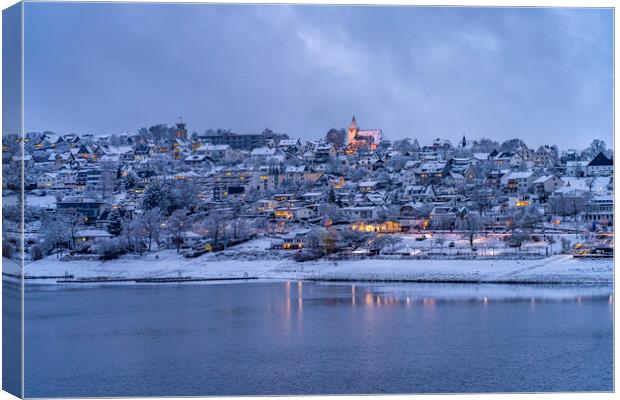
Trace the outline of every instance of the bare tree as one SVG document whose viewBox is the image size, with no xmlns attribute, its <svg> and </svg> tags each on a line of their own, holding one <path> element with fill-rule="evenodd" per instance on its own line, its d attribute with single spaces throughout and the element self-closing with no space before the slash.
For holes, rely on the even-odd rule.
<svg viewBox="0 0 620 400">
<path fill-rule="evenodd" d="M 147 243 L 147 247 L 148 251 L 151 251 L 153 241 L 159 244 L 161 225 L 163 221 L 162 213 L 160 209 L 156 207 L 145 211 L 139 218 L 141 229 L 143 236 Z"/>
<path fill-rule="evenodd" d="M 206 217 L 202 224 L 203 229 L 206 229 L 209 239 L 213 245 L 218 245 L 225 238 L 226 232 L 226 225 L 229 219 L 229 217 L 226 213 L 218 212 L 218 210 L 213 210 L 207 218 Z"/>
<path fill-rule="evenodd" d="M 178 253 L 183 242 L 183 234 L 187 229 L 187 224 L 188 220 L 187 215 L 187 211 L 184 209 L 176 209 L 169 218 L 167 222 L 166 226 L 168 233 L 172 239 L 172 243 L 175 245 L 177 253 Z"/>
<path fill-rule="evenodd" d="M 459 228 L 466 232 L 470 243 L 470 247 L 474 248 L 473 247 L 473 242 L 476 234 L 482 230 L 484 226 L 484 222 L 480 215 L 472 212 L 465 215 L 460 224 Z"/>
<path fill-rule="evenodd" d="M 402 242 L 402 237 L 397 235 L 389 234 L 387 235 L 383 235 L 385 236 L 385 240 L 386 245 L 391 246 L 391 251 L 394 252 L 395 250 L 395 246 L 401 242 Z"/>
<path fill-rule="evenodd" d="M 330 221 L 338 221 L 341 217 L 341 213 L 340 208 L 336 205 L 332 203 L 320 203 L 318 209 L 319 214 L 324 224 Z"/>
<path fill-rule="evenodd" d="M 122 220 L 122 226 L 123 226 L 120 237 L 126 243 L 126 247 L 128 251 L 134 251 L 140 253 L 144 250 L 143 232 L 140 219 L 136 218 L 131 219 L 127 217 Z"/>
<path fill-rule="evenodd" d="M 446 239 L 442 237 L 439 237 L 435 239 L 435 241 L 440 247 L 442 254 L 443 252 L 443 247 L 446 241 Z"/>
<path fill-rule="evenodd" d="M 58 228 L 65 232 L 69 239 L 71 249 L 74 249 L 76 244 L 78 232 L 84 228 L 85 224 L 84 217 L 79 214 L 74 212 L 60 212 L 56 221 L 60 224 Z"/>
</svg>

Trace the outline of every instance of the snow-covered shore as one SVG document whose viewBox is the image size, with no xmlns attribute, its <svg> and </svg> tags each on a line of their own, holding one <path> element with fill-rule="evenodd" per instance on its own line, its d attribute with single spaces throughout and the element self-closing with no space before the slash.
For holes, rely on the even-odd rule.
<svg viewBox="0 0 620 400">
<path fill-rule="evenodd" d="M 329 281 L 395 281 L 440 282 L 507 283 L 572 283 L 613 284 L 613 260 L 575 259 L 567 255 L 562 255 L 533 260 L 489 260 L 483 259 L 461 260 L 405 259 L 371 259 L 339 261 L 322 261 L 300 263 L 287 259 L 261 259 L 252 261 L 232 259 L 219 259 L 207 256 L 191 259 L 181 257 L 173 251 L 162 251 L 141 256 L 125 256 L 113 261 L 84 260 L 62 261 L 53 256 L 25 265 L 25 274 L 30 277 L 73 275 L 76 279 L 101 277 L 134 279 L 141 278 L 183 277 L 202 278 L 232 278 L 253 277 L 261 279 L 299 279 Z M 3 273 L 18 273 L 17 264 L 3 258 Z M 56 279 L 28 279 L 28 283 L 56 284 Z"/>
</svg>

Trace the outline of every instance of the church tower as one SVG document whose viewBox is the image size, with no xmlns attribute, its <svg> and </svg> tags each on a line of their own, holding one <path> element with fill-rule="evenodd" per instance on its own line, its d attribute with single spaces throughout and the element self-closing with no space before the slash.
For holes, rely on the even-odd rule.
<svg viewBox="0 0 620 400">
<path fill-rule="evenodd" d="M 347 135 L 347 145 L 351 145 L 355 142 L 355 138 L 359 130 L 358 126 L 356 122 L 355 116 L 353 116 L 351 123 L 348 128 Z"/>
<path fill-rule="evenodd" d="M 176 124 L 175 137 L 183 139 L 187 139 L 187 132 L 186 125 L 179 116 L 179 120 Z"/>
</svg>

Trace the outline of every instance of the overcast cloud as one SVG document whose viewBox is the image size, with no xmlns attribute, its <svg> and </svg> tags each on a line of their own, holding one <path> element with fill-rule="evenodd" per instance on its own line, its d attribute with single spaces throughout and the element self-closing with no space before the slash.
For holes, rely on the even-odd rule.
<svg viewBox="0 0 620 400">
<path fill-rule="evenodd" d="M 596 137 L 611 144 L 613 131 L 612 44 L 613 12 L 608 9 L 505 9 L 243 5 L 25 3 L 25 130 L 104 134 L 134 132 L 142 126 L 173 122 L 182 115 L 190 131 L 202 132 L 208 128 L 228 128 L 242 133 L 259 132 L 266 127 L 306 139 L 322 137 L 330 128 L 345 127 L 354 113 L 361 128 L 382 128 L 387 139 L 417 137 L 422 145 L 437 137 L 457 140 L 463 133 L 472 138 L 489 137 L 499 141 L 518 137 L 533 145 L 558 143 L 561 147 L 585 147 Z"/>
</svg>

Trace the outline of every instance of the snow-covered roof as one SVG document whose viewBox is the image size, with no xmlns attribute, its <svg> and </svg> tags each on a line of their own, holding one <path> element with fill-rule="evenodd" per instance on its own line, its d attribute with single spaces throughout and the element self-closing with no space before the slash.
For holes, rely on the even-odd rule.
<svg viewBox="0 0 620 400">
<path fill-rule="evenodd" d="M 380 182 L 376 181 L 361 181 L 358 183 L 359 187 L 370 187 L 375 186 Z"/>
<path fill-rule="evenodd" d="M 555 178 L 554 177 L 554 175 L 543 175 L 534 180 L 533 184 L 538 184 L 547 182 L 547 180 Z"/>
<path fill-rule="evenodd" d="M 256 148 L 251 151 L 250 155 L 253 156 L 272 156 L 276 154 L 276 150 L 275 148 L 261 147 L 260 148 Z"/>
<path fill-rule="evenodd" d="M 196 154 L 194 155 L 190 155 L 185 158 L 184 161 L 202 161 L 206 159 L 208 155 L 204 155 Z"/>
<path fill-rule="evenodd" d="M 101 161 L 108 161 L 115 162 L 119 161 L 120 155 L 116 154 L 106 154 L 101 157 L 100 158 Z"/>
<path fill-rule="evenodd" d="M 87 230 L 82 230 L 77 232 L 76 236 L 83 237 L 89 237 L 93 238 L 102 237 L 112 237 L 112 235 L 108 232 L 104 230 L 98 229 L 85 229 Z"/>
<path fill-rule="evenodd" d="M 230 145 L 224 144 L 216 144 L 218 145 L 210 144 L 204 144 L 200 146 L 194 151 L 224 151 L 231 148 Z"/>
<path fill-rule="evenodd" d="M 518 179 L 529 179 L 534 173 L 531 171 L 515 171 L 517 172 L 512 172 L 506 175 L 502 178 L 502 182 L 503 180 Z"/>
<path fill-rule="evenodd" d="M 473 158 L 480 160 L 488 160 L 490 153 L 485 153 L 481 152 L 479 153 L 473 153 Z"/>
<path fill-rule="evenodd" d="M 420 164 L 418 168 L 419 172 L 428 173 L 437 173 L 443 171 L 446 165 L 446 162 L 432 161 L 426 161 L 421 164 Z"/>
<path fill-rule="evenodd" d="M 297 139 L 282 139 L 278 144 L 278 146 L 294 146 L 299 144 L 301 140 Z"/>
<path fill-rule="evenodd" d="M 287 166 L 285 170 L 286 173 L 301 173 L 305 171 L 305 166 Z"/>
</svg>

